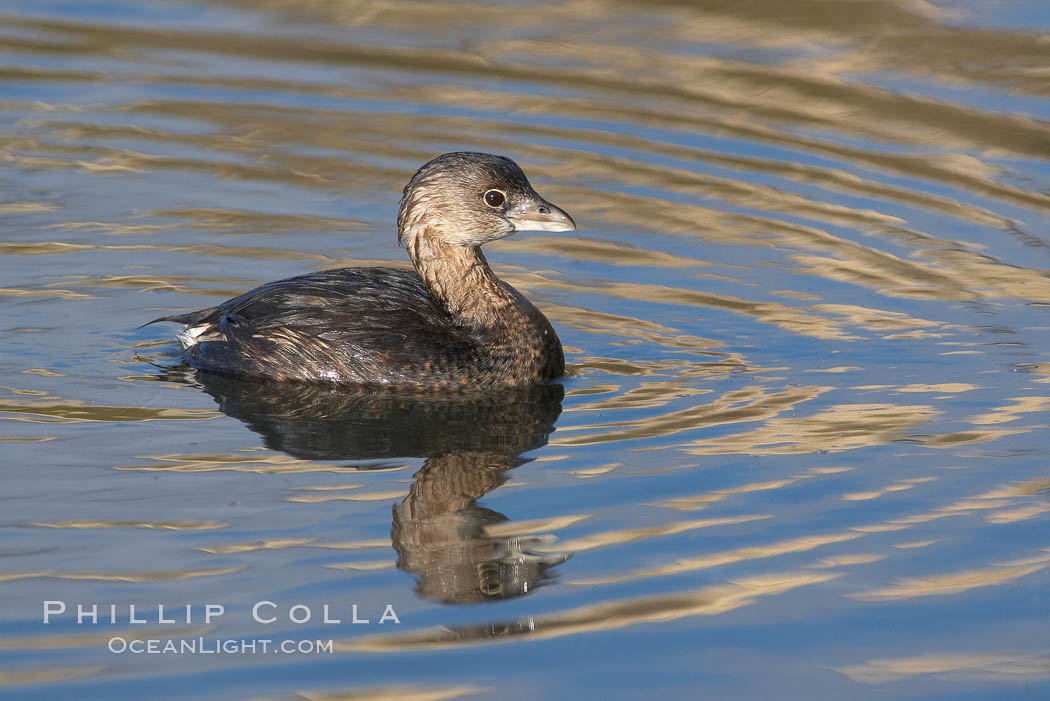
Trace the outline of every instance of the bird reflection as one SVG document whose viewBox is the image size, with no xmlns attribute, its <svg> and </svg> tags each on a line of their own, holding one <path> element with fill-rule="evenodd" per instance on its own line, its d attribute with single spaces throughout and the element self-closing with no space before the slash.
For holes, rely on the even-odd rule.
<svg viewBox="0 0 1050 701">
<path fill-rule="evenodd" d="M 540 556 L 528 549 L 543 537 L 489 535 L 486 528 L 509 520 L 506 516 L 477 504 L 477 500 L 506 481 L 508 471 L 528 461 L 520 454 L 545 445 L 560 413 L 563 389 L 560 385 L 477 394 L 407 395 L 403 393 L 357 390 L 334 386 L 261 383 L 199 372 L 195 379 L 218 403 L 223 413 L 238 419 L 262 436 L 266 446 L 301 459 L 354 460 L 414 457 L 426 457 L 405 499 L 393 508 L 392 538 L 399 568 L 416 577 L 418 595 L 446 603 L 477 603 L 521 596 L 552 579 L 551 568 L 567 559 L 568 555 Z"/>
<path fill-rule="evenodd" d="M 416 475 L 409 494 L 393 513 L 393 540 L 400 568 L 418 576 L 417 592 L 424 597 L 450 603 L 474 603 L 523 595 L 548 580 L 548 569 L 568 559 L 566 555 L 539 556 L 527 550 L 537 539 L 486 536 L 485 527 L 509 520 L 504 515 L 478 505 L 476 500 L 505 481 L 505 471 L 523 462 L 503 452 L 455 452 L 431 457 Z"/>
</svg>

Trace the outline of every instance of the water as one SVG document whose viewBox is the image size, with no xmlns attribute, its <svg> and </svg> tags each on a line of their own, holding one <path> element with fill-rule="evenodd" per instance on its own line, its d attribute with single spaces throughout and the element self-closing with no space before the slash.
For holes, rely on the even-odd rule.
<svg viewBox="0 0 1050 701">
<path fill-rule="evenodd" d="M 979 4 L 931 1 L 423 3 L 251 0 L 215 2 L 8 0 L 0 4 L 0 476 L 0 698 L 310 699 L 587 698 L 977 699 L 1042 698 L 1050 694 L 1050 481 L 1045 454 L 1050 432 L 1050 71 L 1047 7 L 1031 0 Z M 343 393 L 269 388 L 200 378 L 173 368 L 173 328 L 137 326 L 159 314 L 207 306 L 263 282 L 338 264 L 408 264 L 393 231 L 399 189 L 418 165 L 444 150 L 506 153 L 521 163 L 540 192 L 576 217 L 577 233 L 520 235 L 487 247 L 497 271 L 538 303 L 560 332 L 573 375 L 553 390 L 464 402 L 383 402 Z M 333 641 L 331 653 L 114 654 L 110 639 L 168 641 Z M 99 623 L 76 623 L 75 604 L 99 604 Z M 43 625 L 44 601 L 64 601 L 67 611 Z M 288 618 L 299 603 L 313 614 L 302 624 Z M 209 603 L 226 611 L 205 623 Z"/>
</svg>

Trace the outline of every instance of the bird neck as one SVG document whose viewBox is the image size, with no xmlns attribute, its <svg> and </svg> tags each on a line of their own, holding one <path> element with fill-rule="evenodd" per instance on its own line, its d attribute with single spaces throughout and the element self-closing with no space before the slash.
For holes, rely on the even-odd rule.
<svg viewBox="0 0 1050 701">
<path fill-rule="evenodd" d="M 521 298 L 511 288 L 496 277 L 479 248 L 443 243 L 424 230 L 406 238 L 410 257 L 416 270 L 434 295 L 458 322 L 475 327 L 493 327 L 517 306 Z"/>
</svg>

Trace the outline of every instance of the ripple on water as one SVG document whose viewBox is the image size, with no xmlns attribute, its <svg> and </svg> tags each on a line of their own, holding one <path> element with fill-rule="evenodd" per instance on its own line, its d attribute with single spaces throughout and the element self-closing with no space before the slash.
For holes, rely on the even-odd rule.
<svg viewBox="0 0 1050 701">
<path fill-rule="evenodd" d="M 1049 667 L 1043 628 L 1050 484 L 1045 471 L 1050 280 L 1046 31 L 1050 18 L 1037 3 L 997 3 L 995 9 L 907 0 L 706 2 L 520 3 L 281 0 L 116 3 L 104 11 L 16 0 L 0 12 L 6 52 L 0 60 L 0 277 L 4 531 L 0 647 L 19 656 L 0 664 L 0 688 L 29 697 L 110 697 L 161 684 L 172 698 L 412 699 L 683 696 L 701 687 L 718 698 L 974 696 L 1045 695 Z M 392 231 L 401 187 L 417 166 L 445 149 L 508 153 L 581 227 L 573 236 L 519 236 L 486 248 L 498 273 L 533 299 L 559 330 L 570 371 L 558 396 L 389 402 L 332 389 L 247 387 L 171 367 L 178 351 L 169 328 L 137 326 L 168 311 L 203 308 L 266 281 L 335 265 L 409 265 Z M 38 627 L 40 599 L 143 605 L 225 603 L 227 614 L 212 626 Z M 334 639 L 333 656 L 120 656 L 105 652 L 111 634 L 130 639 L 256 638 Z M 399 626 L 252 625 L 248 611 L 257 600 L 338 608 L 396 606 Z"/>
</svg>

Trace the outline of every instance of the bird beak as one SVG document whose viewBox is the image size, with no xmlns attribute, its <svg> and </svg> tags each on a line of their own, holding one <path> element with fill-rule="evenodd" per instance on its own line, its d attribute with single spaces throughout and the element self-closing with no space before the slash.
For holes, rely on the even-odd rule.
<svg viewBox="0 0 1050 701">
<path fill-rule="evenodd" d="M 541 198 L 538 195 L 507 211 L 505 217 L 514 227 L 516 231 L 536 231 L 557 232 L 572 231 L 576 229 L 575 222 L 565 211 Z"/>
</svg>

